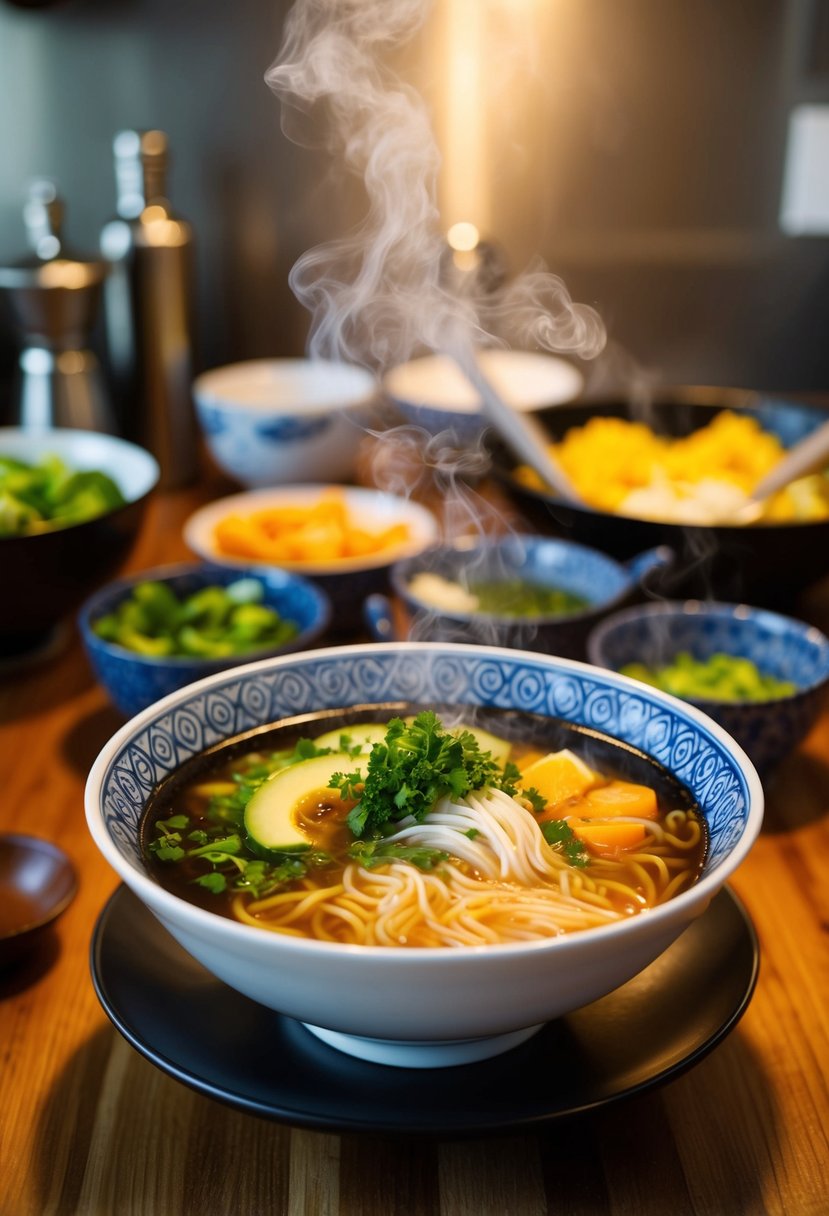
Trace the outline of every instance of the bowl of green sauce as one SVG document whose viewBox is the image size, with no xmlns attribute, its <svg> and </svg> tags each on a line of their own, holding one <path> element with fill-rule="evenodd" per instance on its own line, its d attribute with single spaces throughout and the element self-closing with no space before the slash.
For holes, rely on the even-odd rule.
<svg viewBox="0 0 829 1216">
<path fill-rule="evenodd" d="M 462 540 L 438 545 L 395 564 L 390 575 L 391 586 L 406 615 L 409 641 L 467 641 L 583 659 L 588 632 L 608 613 L 636 600 L 655 572 L 671 562 L 673 555 L 668 548 L 647 551 L 624 563 L 588 547 L 560 539 L 514 533 L 500 538 Z"/>
<path fill-rule="evenodd" d="M 597 666 L 608 668 L 692 703 L 720 723 L 741 745 L 761 772 L 767 773 L 804 740 L 816 720 L 829 685 L 829 640 L 820 630 L 796 618 L 743 604 L 691 600 L 648 603 L 614 612 L 592 630 L 587 642 L 588 659 Z"/>
</svg>

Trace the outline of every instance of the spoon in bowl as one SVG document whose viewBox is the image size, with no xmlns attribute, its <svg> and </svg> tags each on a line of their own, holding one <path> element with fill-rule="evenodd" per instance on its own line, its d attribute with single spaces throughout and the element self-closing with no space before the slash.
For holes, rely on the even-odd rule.
<svg viewBox="0 0 829 1216">
<path fill-rule="evenodd" d="M 518 457 L 535 471 L 546 485 L 550 486 L 561 499 L 581 507 L 586 505 L 559 464 L 549 452 L 550 438 L 536 420 L 511 406 L 497 391 L 482 369 L 472 349 L 464 344 L 451 351 L 452 358 L 479 395 L 485 415 Z"/>
<path fill-rule="evenodd" d="M 722 520 L 722 524 L 750 524 L 761 518 L 767 499 L 784 489 L 793 482 L 829 464 L 829 422 L 826 422 L 792 447 L 778 463 L 761 479 L 748 496 L 746 502 L 737 508 L 735 512 Z"/>
</svg>

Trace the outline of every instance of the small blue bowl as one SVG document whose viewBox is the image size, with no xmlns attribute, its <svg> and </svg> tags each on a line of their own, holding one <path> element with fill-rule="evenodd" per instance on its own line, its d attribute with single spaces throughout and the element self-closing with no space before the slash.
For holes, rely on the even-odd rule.
<svg viewBox="0 0 829 1216">
<path fill-rule="evenodd" d="M 586 639 L 591 629 L 610 612 L 634 600 L 653 574 L 671 563 L 674 554 L 665 548 L 649 551 L 623 563 L 593 549 L 564 540 L 539 536 L 512 534 L 504 538 L 438 545 L 394 564 L 390 577 L 392 588 L 409 616 L 409 640 L 469 642 L 554 654 L 570 658 L 584 659 Z M 412 582 L 419 574 L 435 574 L 465 589 L 471 584 L 520 581 L 573 594 L 586 601 L 586 605 L 570 613 L 527 616 L 504 615 L 440 606 L 419 595 Z M 379 602 L 375 596 L 365 609 L 373 635 L 384 641 Z"/>
<path fill-rule="evenodd" d="M 591 631 L 587 645 L 590 662 L 615 671 L 634 661 L 652 667 L 667 665 L 680 652 L 688 652 L 700 662 L 719 652 L 752 660 L 762 672 L 797 685 L 794 694 L 758 702 L 732 702 L 689 697 L 685 699 L 717 721 L 742 746 L 762 775 L 767 773 L 805 738 L 818 716 L 829 684 L 829 640 L 816 628 L 791 617 L 746 605 L 694 601 L 664 602 L 632 607 L 613 614 Z"/>
<path fill-rule="evenodd" d="M 78 623 L 89 660 L 96 677 L 118 709 L 130 718 L 165 695 L 206 676 L 256 660 L 308 649 L 328 627 L 331 617 L 331 604 L 325 593 L 304 577 L 274 567 L 245 569 L 218 567 L 203 563 L 184 563 L 146 570 L 109 584 L 86 601 L 79 612 Z M 189 657 L 147 657 L 102 639 L 92 630 L 93 622 L 111 612 L 130 595 L 136 585 L 149 581 L 164 582 L 180 599 L 208 586 L 226 586 L 244 577 L 253 577 L 263 584 L 265 594 L 262 602 L 299 626 L 296 636 L 284 644 L 222 659 L 201 659 Z"/>
</svg>

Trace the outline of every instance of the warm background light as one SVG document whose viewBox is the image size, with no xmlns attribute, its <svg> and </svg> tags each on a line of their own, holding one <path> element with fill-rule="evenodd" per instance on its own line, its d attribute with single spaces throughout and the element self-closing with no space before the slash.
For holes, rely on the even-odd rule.
<svg viewBox="0 0 829 1216">
<path fill-rule="evenodd" d="M 460 221 L 452 225 L 447 232 L 447 240 L 451 248 L 458 252 L 470 252 L 475 249 L 480 240 L 480 235 L 476 226 L 469 222 Z"/>
<path fill-rule="evenodd" d="M 550 0 L 443 0 L 436 6 L 435 52 L 438 69 L 435 128 L 443 159 L 440 183 L 440 208 L 447 228 L 460 223 L 471 223 L 485 236 L 495 228 L 495 200 L 504 184 L 526 173 L 533 133 L 533 95 L 545 72 L 555 72 L 555 56 L 543 58 L 544 30 L 551 18 Z M 568 0 L 554 0 L 555 20 L 567 22 Z"/>
</svg>

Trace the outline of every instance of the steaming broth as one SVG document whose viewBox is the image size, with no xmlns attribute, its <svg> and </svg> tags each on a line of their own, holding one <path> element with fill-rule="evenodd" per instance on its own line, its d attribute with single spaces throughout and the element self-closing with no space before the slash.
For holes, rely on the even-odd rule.
<svg viewBox="0 0 829 1216">
<path fill-rule="evenodd" d="M 707 847 L 705 825 L 685 787 L 648 757 L 562 722 L 513 713 L 475 711 L 475 736 L 464 736 L 464 763 L 489 765 L 490 773 L 515 772 L 515 797 L 493 784 L 440 798 L 424 810 L 355 837 L 355 817 L 369 800 L 374 742 L 362 745 L 359 731 L 379 722 L 387 760 L 395 754 L 394 732 L 409 749 L 418 729 L 429 746 L 428 774 L 440 773 L 440 756 L 460 745 L 456 733 L 471 723 L 462 711 L 444 708 L 437 719 L 408 708 L 387 707 L 310 718 L 280 725 L 235 740 L 183 766 L 160 787 L 146 812 L 141 837 L 152 875 L 174 894 L 221 914 L 277 932 L 368 945 L 451 946 L 542 938 L 619 920 L 661 902 L 697 880 Z M 310 788 L 296 799 L 294 824 L 305 839 L 305 848 L 269 849 L 245 832 L 256 799 L 320 760 L 337 768 L 359 765 L 364 786 Z M 387 730 L 386 724 L 402 711 L 408 716 Z M 344 734 L 352 754 L 339 752 Z"/>
</svg>

